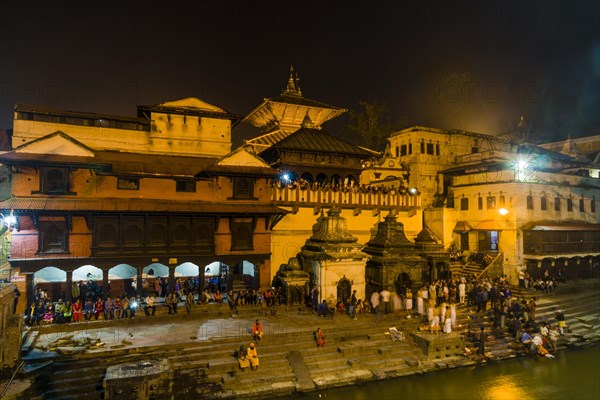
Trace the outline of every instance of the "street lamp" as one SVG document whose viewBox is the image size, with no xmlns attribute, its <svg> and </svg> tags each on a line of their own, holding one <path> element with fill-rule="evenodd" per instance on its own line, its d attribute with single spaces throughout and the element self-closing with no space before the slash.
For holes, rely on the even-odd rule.
<svg viewBox="0 0 600 400">
<path fill-rule="evenodd" d="M 510 212 L 505 208 L 500 208 L 498 211 L 500 215 L 504 216 L 508 214 Z"/>
</svg>

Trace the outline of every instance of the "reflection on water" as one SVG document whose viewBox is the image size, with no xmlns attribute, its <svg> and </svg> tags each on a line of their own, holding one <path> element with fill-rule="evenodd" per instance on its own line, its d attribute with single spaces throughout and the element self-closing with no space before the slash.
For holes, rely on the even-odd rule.
<svg viewBox="0 0 600 400">
<path fill-rule="evenodd" d="M 538 357 L 530 357 L 491 363 L 483 366 L 454 369 L 421 376 L 414 376 L 370 383 L 363 386 L 343 388 L 309 394 L 303 397 L 311 399 L 330 400 L 369 400 L 373 399 L 416 400 L 526 400 L 600 400 L 600 346 L 593 346 L 582 349 L 559 352 L 554 359 Z"/>
<path fill-rule="evenodd" d="M 519 386 L 512 380 L 510 376 L 500 376 L 496 378 L 493 386 L 488 388 L 487 392 L 483 393 L 483 397 L 492 400 L 505 400 L 522 399 L 531 398 L 527 394 L 526 390 Z"/>
</svg>

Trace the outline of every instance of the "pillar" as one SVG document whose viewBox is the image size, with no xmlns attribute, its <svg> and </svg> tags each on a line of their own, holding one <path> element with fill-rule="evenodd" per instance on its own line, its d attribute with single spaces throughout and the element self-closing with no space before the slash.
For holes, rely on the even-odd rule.
<svg viewBox="0 0 600 400">
<path fill-rule="evenodd" d="M 205 272 L 206 274 L 205 268 L 207 267 L 200 267 L 199 265 L 199 272 L 198 277 L 199 281 L 198 283 L 199 293 L 201 293 L 206 289 L 205 284 Z M 219 283 L 220 281 L 220 275 L 218 281 Z M 217 288 L 217 290 L 220 290 L 220 288 Z"/>
<path fill-rule="evenodd" d="M 71 301 L 72 299 L 72 279 L 73 271 L 66 271 L 66 281 L 65 298 L 65 302 L 67 301 Z"/>
<path fill-rule="evenodd" d="M 32 305 L 35 299 L 35 289 L 33 281 L 34 275 L 33 273 L 29 273 L 25 275 L 26 283 L 26 289 L 27 303 Z"/>
<path fill-rule="evenodd" d="M 136 268 L 137 270 L 137 279 L 136 283 L 137 293 L 138 295 L 142 295 L 142 284 L 143 278 L 142 280 L 143 269 L 141 268 Z"/>
<path fill-rule="evenodd" d="M 169 276 L 168 289 L 169 293 L 174 293 L 175 283 L 175 267 L 173 266 L 169 266 Z"/>
<path fill-rule="evenodd" d="M 108 270 L 102 269 L 103 277 L 103 284 L 102 282 L 103 294 L 104 298 L 107 298 L 109 295 L 108 273 Z"/>
</svg>

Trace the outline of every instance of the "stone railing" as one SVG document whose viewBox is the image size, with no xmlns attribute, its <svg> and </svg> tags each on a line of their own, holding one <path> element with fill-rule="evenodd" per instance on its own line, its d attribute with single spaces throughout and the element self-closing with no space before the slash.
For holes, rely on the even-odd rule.
<svg viewBox="0 0 600 400">
<path fill-rule="evenodd" d="M 284 187 L 272 186 L 271 193 L 271 198 L 273 202 L 279 205 L 318 206 L 325 206 L 335 204 L 341 208 L 359 208 L 364 209 L 387 208 L 404 209 L 419 208 L 421 205 L 421 199 L 419 194 L 414 194 L 406 193 L 401 194 L 399 190 L 389 190 L 385 193 L 380 190 L 374 193 L 371 191 L 364 192 L 359 190 L 338 190 L 318 188 L 305 188 L 284 186 Z"/>
<path fill-rule="evenodd" d="M 501 251 L 492 262 L 488 265 L 485 268 L 479 275 L 477 279 L 487 278 L 491 280 L 495 278 L 499 277 L 504 274 L 503 267 L 503 254 Z"/>
</svg>

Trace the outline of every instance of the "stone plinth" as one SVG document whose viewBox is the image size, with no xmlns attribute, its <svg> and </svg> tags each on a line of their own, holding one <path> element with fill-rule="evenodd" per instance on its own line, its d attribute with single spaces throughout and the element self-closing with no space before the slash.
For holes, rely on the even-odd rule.
<svg viewBox="0 0 600 400">
<path fill-rule="evenodd" d="M 108 368 L 103 383 L 105 399 L 115 400 L 118 399 L 155 400 L 168 399 L 172 398 L 172 374 L 167 360 L 145 360 L 137 362 L 117 365 Z"/>
<path fill-rule="evenodd" d="M 456 332 L 452 332 L 448 334 L 442 333 L 436 333 L 418 332 L 416 333 L 410 333 L 410 334 L 414 341 L 421 349 L 426 356 L 432 359 L 439 358 L 449 357 L 463 354 L 466 345 L 463 335 Z"/>
</svg>

